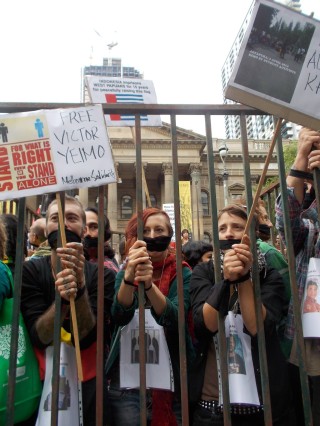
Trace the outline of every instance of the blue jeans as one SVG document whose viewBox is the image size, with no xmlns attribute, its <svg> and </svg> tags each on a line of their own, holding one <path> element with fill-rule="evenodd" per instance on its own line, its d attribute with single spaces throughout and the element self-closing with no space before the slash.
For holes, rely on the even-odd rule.
<svg viewBox="0 0 320 426">
<path fill-rule="evenodd" d="M 108 419 L 108 425 L 113 426 L 140 426 L 140 397 L 139 390 L 135 389 L 124 390 L 119 388 L 114 385 L 111 385 L 108 392 L 108 399 L 110 406 L 110 416 Z M 150 424 L 152 416 L 152 397 L 151 395 L 152 391 L 147 391 L 146 401 L 147 417 L 147 423 Z M 181 405 L 179 401 L 174 401 L 173 408 L 177 421 L 178 425 L 182 425 L 181 410 Z"/>
</svg>

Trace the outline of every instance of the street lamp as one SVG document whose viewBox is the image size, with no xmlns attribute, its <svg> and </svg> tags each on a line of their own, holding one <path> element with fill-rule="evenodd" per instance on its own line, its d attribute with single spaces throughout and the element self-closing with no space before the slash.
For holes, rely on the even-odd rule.
<svg viewBox="0 0 320 426">
<path fill-rule="evenodd" d="M 227 185 L 228 177 L 228 173 L 226 167 L 226 159 L 228 155 L 228 148 L 225 142 L 222 142 L 220 145 L 219 149 L 219 153 L 221 160 L 223 164 L 223 179 L 224 199 L 224 205 L 227 206 L 228 204 L 228 189 Z"/>
</svg>

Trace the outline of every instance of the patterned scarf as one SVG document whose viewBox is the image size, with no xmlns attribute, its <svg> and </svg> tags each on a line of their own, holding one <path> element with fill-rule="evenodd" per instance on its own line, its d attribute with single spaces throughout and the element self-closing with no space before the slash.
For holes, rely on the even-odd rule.
<svg viewBox="0 0 320 426">
<path fill-rule="evenodd" d="M 262 253 L 258 247 L 257 248 L 257 257 L 259 273 L 261 273 L 264 269 L 266 274 L 266 262 L 264 254 Z M 220 256 L 221 272 L 223 276 L 223 266 L 224 256 L 224 252 L 220 250 Z M 252 276 L 252 268 L 250 268 L 250 273 Z M 213 260 L 214 262 L 214 257 Z"/>
</svg>

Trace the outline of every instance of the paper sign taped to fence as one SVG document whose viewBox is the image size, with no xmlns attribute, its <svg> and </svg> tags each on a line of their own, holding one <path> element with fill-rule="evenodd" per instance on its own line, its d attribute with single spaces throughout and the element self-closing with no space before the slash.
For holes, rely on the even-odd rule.
<svg viewBox="0 0 320 426">
<path fill-rule="evenodd" d="M 268 0 L 257 0 L 253 10 L 250 23 L 246 31 L 232 75 L 226 89 L 225 97 L 259 109 L 307 127 L 318 129 L 320 124 L 320 111 L 319 107 L 320 95 L 320 22 L 279 4 Z"/>
<path fill-rule="evenodd" d="M 145 349 L 146 371 L 146 387 L 151 388 L 164 389 L 174 391 L 174 387 L 173 374 L 169 350 L 167 344 L 164 332 L 163 327 L 157 324 L 150 312 L 150 309 L 145 309 Z M 136 309 L 134 316 L 129 324 L 121 329 L 120 348 L 120 388 L 140 388 L 139 363 L 139 354 L 140 350 L 139 337 L 139 313 Z"/>
<path fill-rule="evenodd" d="M 302 314 L 302 318 L 303 336 L 306 338 L 320 338 L 320 294 L 319 290 L 320 284 L 320 258 L 310 258 L 308 267 L 308 271 L 307 276 L 303 299 L 301 309 Z"/>
<path fill-rule="evenodd" d="M 175 228 L 175 218 L 174 203 L 166 203 L 162 205 L 162 209 L 168 214 L 173 231 L 173 236 L 172 234 L 171 242 L 175 242 L 176 241 Z"/>
<path fill-rule="evenodd" d="M 123 104 L 157 104 L 157 99 L 154 86 L 152 81 L 147 80 L 111 77 L 91 76 L 86 76 L 86 84 L 90 98 L 92 103 Z M 135 115 L 113 114 L 105 115 L 107 126 L 116 126 L 120 127 L 129 126 L 134 126 L 135 120 Z M 140 118 L 141 126 L 151 126 L 158 127 L 162 126 L 161 116 L 157 115 L 141 115 Z"/>
<path fill-rule="evenodd" d="M 25 113 L 3 115 L 0 119 L 0 200 L 4 200 L 83 187 L 93 187 L 116 182 L 116 173 L 111 148 L 108 137 L 101 105 L 91 105 L 75 108 L 48 110 L 42 110 Z"/>
</svg>

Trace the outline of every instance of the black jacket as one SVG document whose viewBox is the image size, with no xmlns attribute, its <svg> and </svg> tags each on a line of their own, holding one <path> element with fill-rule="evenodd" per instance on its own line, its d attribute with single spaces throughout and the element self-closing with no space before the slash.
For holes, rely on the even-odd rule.
<svg viewBox="0 0 320 426">
<path fill-rule="evenodd" d="M 261 270 L 260 277 L 261 299 L 267 312 L 264 324 L 268 368 L 273 418 L 281 416 L 288 402 L 289 393 L 286 362 L 281 350 L 276 331 L 276 324 L 280 320 L 283 306 L 285 302 L 285 292 L 283 282 L 279 273 L 273 269 Z M 212 260 L 206 263 L 202 263 L 195 267 L 191 278 L 190 287 L 190 293 L 193 316 L 195 336 L 197 340 L 197 351 L 196 358 L 191 372 L 190 385 L 190 399 L 193 404 L 200 400 L 201 396 L 204 379 L 208 348 L 212 340 L 213 334 L 205 327 L 203 316 L 203 305 L 212 295 L 215 282 L 213 262 Z M 262 404 L 258 346 L 258 341 L 257 336 L 251 336 L 251 349 L 259 396 Z M 229 308 L 225 306 L 225 312 Z M 249 334 L 248 330 L 243 330 Z"/>
<path fill-rule="evenodd" d="M 55 288 L 54 281 L 51 270 L 51 256 L 46 256 L 41 258 L 30 261 L 26 261 L 23 266 L 22 280 L 21 309 L 27 329 L 28 329 L 33 345 L 43 350 L 46 346 L 40 340 L 37 333 L 35 325 L 39 317 L 51 306 L 55 299 Z M 98 270 L 97 265 L 86 261 L 84 270 L 86 282 L 91 308 L 95 316 L 97 316 L 98 275 Z M 115 272 L 105 268 L 104 271 L 104 278 L 105 290 L 104 294 L 105 302 L 104 306 L 105 322 L 105 329 L 110 321 L 111 314 L 110 313 L 114 292 Z M 80 341 L 80 348 L 84 349 L 92 344 L 96 339 L 96 326 L 88 335 Z M 66 319 L 63 325 L 66 330 L 70 332 L 70 320 Z M 105 336 L 108 343 L 108 335 L 111 336 L 111 331 L 105 330 Z"/>
</svg>

